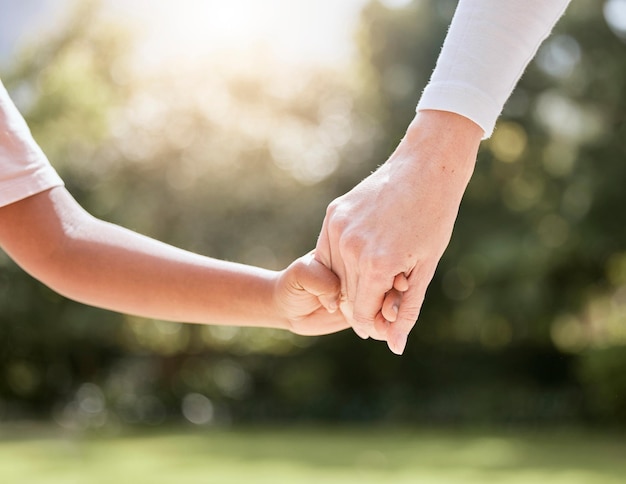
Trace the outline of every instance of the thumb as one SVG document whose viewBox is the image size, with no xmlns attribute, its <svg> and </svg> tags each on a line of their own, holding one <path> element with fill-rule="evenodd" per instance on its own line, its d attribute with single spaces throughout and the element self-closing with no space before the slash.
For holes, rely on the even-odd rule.
<svg viewBox="0 0 626 484">
<path fill-rule="evenodd" d="M 320 261 L 316 260 L 312 252 L 302 258 L 304 265 L 306 269 L 298 273 L 298 282 L 304 290 L 317 297 L 322 305 L 328 312 L 333 313 L 337 311 L 339 303 L 341 285 L 338 277 Z"/>
</svg>

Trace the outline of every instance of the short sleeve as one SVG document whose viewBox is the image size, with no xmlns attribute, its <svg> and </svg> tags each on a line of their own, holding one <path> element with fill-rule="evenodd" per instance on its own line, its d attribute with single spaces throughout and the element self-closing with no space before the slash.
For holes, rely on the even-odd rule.
<svg viewBox="0 0 626 484">
<path fill-rule="evenodd" d="M 0 83 L 0 206 L 4 206 L 57 186 L 62 186 L 63 182 L 33 138 L 26 123 L 10 98 L 4 86 Z"/>
</svg>

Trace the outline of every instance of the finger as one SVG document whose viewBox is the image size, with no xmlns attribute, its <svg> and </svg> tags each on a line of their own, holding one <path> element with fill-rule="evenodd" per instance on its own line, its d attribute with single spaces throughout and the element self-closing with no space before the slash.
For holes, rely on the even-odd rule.
<svg viewBox="0 0 626 484">
<path fill-rule="evenodd" d="M 346 320 L 338 312 L 330 316 L 328 315 L 324 315 L 324 324 L 318 325 L 319 329 L 315 334 L 326 335 L 339 332 L 344 330 L 350 327 Z"/>
<path fill-rule="evenodd" d="M 409 288 L 409 282 L 407 276 L 403 273 L 401 273 L 395 276 L 393 285 L 394 289 L 395 289 L 400 292 L 404 292 L 408 290 Z"/>
<path fill-rule="evenodd" d="M 368 328 L 360 326 L 354 317 L 354 288 L 356 285 L 356 274 L 352 271 L 347 270 L 345 262 L 337 251 L 332 259 L 332 269 L 338 277 L 340 282 L 340 309 L 350 325 L 354 328 L 358 336 L 364 339 L 368 339 L 369 333 Z"/>
<path fill-rule="evenodd" d="M 314 252 L 315 256 L 315 259 L 324 264 L 327 268 L 332 269 L 332 265 L 331 248 L 329 236 L 328 231 L 328 223 L 326 217 L 323 222 Z"/>
<path fill-rule="evenodd" d="M 368 339 L 370 337 L 368 332 L 357 326 L 351 326 L 355 334 L 360 338 L 364 340 Z"/>
<path fill-rule="evenodd" d="M 394 288 L 387 292 L 384 298 L 381 311 L 382 315 L 386 321 L 391 322 L 395 322 L 397 318 L 402 299 L 403 293 L 396 288 L 394 282 Z"/>
<path fill-rule="evenodd" d="M 387 339 L 389 348 L 395 354 L 400 355 L 404 352 L 409 334 L 417 321 L 425 295 L 426 288 L 430 279 L 425 283 L 419 280 L 420 284 L 413 284 L 407 291 L 403 293 L 401 303 L 394 323 L 390 326 Z"/>
<path fill-rule="evenodd" d="M 371 338 L 381 341 L 386 341 L 388 338 L 388 332 L 390 324 L 383 316 L 382 313 L 379 312 L 376 317 L 374 323 L 374 334 Z"/>
<path fill-rule="evenodd" d="M 325 331 L 320 334 L 330 334 L 331 332 L 335 332 L 344 330 L 350 328 L 350 326 L 339 310 L 333 314 L 327 314 L 323 308 L 319 308 L 314 314 L 314 316 L 319 315 L 321 322 L 317 325 L 319 329 Z"/>
<path fill-rule="evenodd" d="M 339 251 L 332 252 L 333 242 L 332 235 L 329 229 L 330 212 L 328 211 L 322 225 L 315 252 L 316 259 L 334 271 L 339 278 L 341 287 L 340 308 L 342 313 L 355 332 L 360 338 L 367 339 L 370 331 L 365 327 L 361 327 L 354 318 L 354 295 L 356 291 L 356 284 L 357 278 L 353 271 L 346 270 L 346 265 Z"/>
<path fill-rule="evenodd" d="M 340 294 L 339 289 L 339 282 L 337 279 L 337 291 L 329 294 L 325 293 L 318 296 L 318 299 L 321 305 L 330 313 L 334 313 L 338 310 Z"/>
<path fill-rule="evenodd" d="M 356 324 L 352 318 L 353 311 L 350 303 L 344 298 L 342 298 L 339 305 L 342 314 L 357 336 L 362 339 L 369 339 L 369 333 L 363 329 L 360 325 Z"/>
<path fill-rule="evenodd" d="M 340 282 L 336 275 L 328 268 L 323 264 L 314 258 L 314 253 L 311 252 L 301 258 L 301 259 L 306 270 L 302 271 L 298 273 L 298 281 L 307 292 L 316 296 L 324 308 L 331 313 L 335 312 L 338 308 L 340 293 Z"/>
<path fill-rule="evenodd" d="M 350 326 L 340 312 L 329 315 L 324 308 L 318 308 L 315 312 L 310 315 L 311 319 L 311 324 L 302 325 L 298 327 L 296 333 L 302 335 L 312 336 L 332 334 L 349 328 Z"/>
<path fill-rule="evenodd" d="M 354 301 L 354 318 L 359 324 L 372 329 L 377 315 L 381 310 L 385 294 L 393 287 L 393 281 L 390 277 L 387 281 L 379 277 L 361 277 L 358 281 L 358 285 Z"/>
<path fill-rule="evenodd" d="M 341 262 L 342 269 L 341 272 L 342 297 L 346 302 L 345 308 L 347 309 L 347 316 L 350 323 L 354 326 L 361 326 L 363 330 L 368 330 L 368 325 L 363 325 L 362 322 L 355 318 L 355 311 L 356 309 L 355 302 L 358 280 L 358 276 L 354 270 L 348 270 L 343 260 Z"/>
<path fill-rule="evenodd" d="M 409 286 L 408 279 L 404 273 L 400 273 L 394 277 L 393 289 L 386 294 L 383 302 L 381 311 L 383 316 L 387 321 L 392 322 L 396 321 L 402 297 L 402 293 L 408 290 Z"/>
<path fill-rule="evenodd" d="M 347 300 L 348 285 L 345 274 L 346 274 L 345 266 L 338 253 L 333 259 L 331 235 L 329 231 L 329 218 L 328 213 L 323 222 L 322 226 L 315 250 L 315 259 L 323 264 L 334 272 L 339 279 L 340 283 L 340 303 Z M 351 326 L 355 326 L 352 311 L 352 305 L 349 306 L 340 304 L 343 315 L 347 319 Z M 356 333 L 363 338 L 367 338 L 367 334 L 362 331 Z"/>
</svg>

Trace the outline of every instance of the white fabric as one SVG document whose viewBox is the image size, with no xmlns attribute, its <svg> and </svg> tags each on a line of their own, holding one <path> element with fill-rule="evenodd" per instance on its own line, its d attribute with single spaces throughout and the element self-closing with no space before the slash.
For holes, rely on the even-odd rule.
<svg viewBox="0 0 626 484">
<path fill-rule="evenodd" d="M 484 137 L 488 138 L 492 133 L 497 119 L 516 84 L 541 43 L 548 35 L 569 4 L 569 0 L 460 0 L 435 69 L 417 107 L 417 111 L 429 109 L 455 112 L 472 120 L 484 130 Z"/>
<path fill-rule="evenodd" d="M 56 186 L 62 186 L 63 182 L 51 165 L 45 155 L 34 140 L 26 123 L 10 98 L 5 88 L 0 81 L 0 206 L 7 205 Z"/>
</svg>

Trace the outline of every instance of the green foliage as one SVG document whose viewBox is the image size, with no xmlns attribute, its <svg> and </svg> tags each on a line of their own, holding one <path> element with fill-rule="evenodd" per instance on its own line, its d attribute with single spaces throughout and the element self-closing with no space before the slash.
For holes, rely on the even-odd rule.
<svg viewBox="0 0 626 484">
<path fill-rule="evenodd" d="M 303 338 L 281 332 L 165 323 L 115 314 L 75 304 L 47 290 L 4 257 L 0 261 L 0 416 L 50 415 L 69 428 L 89 428 L 115 422 L 157 424 L 182 413 L 214 421 L 307 419 L 454 422 L 569 422 L 581 418 L 624 418 L 620 350 L 626 341 L 626 231 L 622 216 L 624 165 L 626 44 L 606 27 L 599 2 L 575 1 L 516 89 L 491 140 L 485 141 L 449 247 L 440 265 L 405 356 L 396 359 L 381 343 L 360 341 L 349 332 L 324 338 Z M 3 78 L 28 120 L 34 134 L 80 203 L 94 215 L 184 248 L 211 256 L 278 269 L 313 247 L 327 206 L 385 160 L 402 136 L 435 63 L 455 1 L 414 1 L 395 9 L 373 0 L 365 7 L 356 38 L 362 55 L 353 73 L 290 67 L 260 55 L 256 65 L 217 58 L 195 66 L 154 73 L 133 70 L 132 35 L 97 19 L 88 3 L 62 34 L 32 48 Z"/>
<path fill-rule="evenodd" d="M 606 422 L 626 422 L 626 350 L 624 346 L 615 346 L 606 348 L 591 350 L 584 353 L 580 359 L 578 371 L 582 382 L 587 392 L 590 403 L 590 410 L 594 417 L 601 419 Z"/>
</svg>

